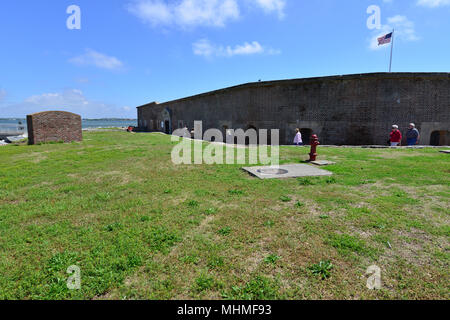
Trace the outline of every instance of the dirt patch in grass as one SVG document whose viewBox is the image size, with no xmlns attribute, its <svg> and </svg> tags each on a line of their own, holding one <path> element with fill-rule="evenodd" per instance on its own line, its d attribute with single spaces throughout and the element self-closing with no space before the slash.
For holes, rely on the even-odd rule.
<svg viewBox="0 0 450 320">
<path fill-rule="evenodd" d="M 404 152 L 396 152 L 396 150 L 389 150 L 392 152 L 384 152 L 380 153 L 373 157 L 376 159 L 378 158 L 383 159 L 396 159 L 398 160 L 410 158 L 419 157 L 423 156 L 423 155 L 416 153 L 409 153 L 405 154 Z"/>
<path fill-rule="evenodd" d="M 400 259 L 401 259 L 412 265 L 418 266 L 426 268 L 432 265 L 432 258 L 429 252 L 425 250 L 428 246 L 433 246 L 433 240 L 427 233 L 421 230 L 411 229 L 410 231 L 400 230 L 395 230 L 389 241 L 391 247 L 386 249 L 381 257 L 381 261 L 387 259 L 392 263 Z"/>
</svg>

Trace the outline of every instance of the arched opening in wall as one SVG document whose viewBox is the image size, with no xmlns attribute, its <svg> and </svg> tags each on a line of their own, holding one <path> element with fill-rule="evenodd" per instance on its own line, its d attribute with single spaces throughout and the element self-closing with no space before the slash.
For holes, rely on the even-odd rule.
<svg viewBox="0 0 450 320">
<path fill-rule="evenodd" d="M 165 123 L 164 127 L 165 127 L 164 129 L 166 134 L 170 134 L 171 133 L 170 130 L 170 121 L 166 120 L 165 119 Z"/>
<path fill-rule="evenodd" d="M 300 130 L 302 137 L 303 143 L 304 145 L 308 145 L 310 144 L 310 140 L 313 133 L 313 130 L 309 128 L 303 128 Z"/>
<path fill-rule="evenodd" d="M 162 121 L 163 127 L 163 132 L 167 134 L 171 134 L 173 130 L 172 129 L 172 111 L 167 108 L 163 110 L 162 115 L 163 123 Z"/>
<path fill-rule="evenodd" d="M 435 146 L 442 146 L 447 145 L 448 141 L 447 140 L 448 131 L 444 131 L 433 131 L 431 134 L 430 141 L 430 145 Z"/>
</svg>

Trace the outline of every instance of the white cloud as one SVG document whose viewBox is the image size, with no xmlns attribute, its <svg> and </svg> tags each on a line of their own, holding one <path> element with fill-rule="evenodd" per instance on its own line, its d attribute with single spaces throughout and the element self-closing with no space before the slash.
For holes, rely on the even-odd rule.
<svg viewBox="0 0 450 320">
<path fill-rule="evenodd" d="M 10 117 L 24 117 L 28 114 L 44 111 L 67 111 L 79 114 L 84 118 L 105 118 L 109 117 L 126 118 L 136 118 L 136 111 L 129 107 L 122 107 L 97 101 L 93 101 L 86 98 L 82 91 L 75 89 L 68 89 L 61 92 L 47 93 L 30 96 L 22 102 L 0 107 L 0 114 Z"/>
<path fill-rule="evenodd" d="M 393 26 L 394 27 L 396 31 L 396 35 L 401 39 L 408 41 L 414 41 L 419 40 L 419 38 L 416 34 L 415 27 L 414 23 L 407 18 L 406 16 L 397 15 L 392 17 L 388 18 L 388 24 Z"/>
<path fill-rule="evenodd" d="M 255 41 L 250 43 L 246 42 L 242 45 L 230 46 L 225 47 L 221 45 L 217 45 L 212 43 L 207 39 L 203 39 L 198 41 L 193 44 L 193 50 L 194 54 L 208 58 L 215 57 L 231 57 L 240 55 L 243 56 L 247 55 L 264 54 L 268 54 L 272 55 L 282 53 L 278 50 L 276 50 L 269 48 L 263 47 L 259 42 Z"/>
<path fill-rule="evenodd" d="M 150 23 L 154 25 L 163 24 L 168 24 L 172 23 L 174 18 L 173 13 L 171 9 L 168 5 L 161 1 L 138 1 L 128 6 L 128 11 L 140 18 L 145 22 Z"/>
<path fill-rule="evenodd" d="M 175 3 L 167 3 L 161 0 L 137 0 L 128 5 L 128 11 L 141 19 L 141 20 L 154 26 L 161 25 L 178 25 L 182 27 L 209 26 L 223 27 L 230 20 L 235 20 L 239 18 L 240 14 L 239 8 L 237 0 L 182 0 Z"/>
<path fill-rule="evenodd" d="M 241 55 L 245 55 L 260 54 L 264 52 L 263 48 L 258 42 L 254 41 L 252 43 L 248 43 L 246 42 L 242 45 L 238 45 L 233 48 L 229 46 L 227 46 L 226 51 L 228 56 Z"/>
<path fill-rule="evenodd" d="M 203 39 L 198 41 L 193 44 L 193 51 L 195 55 L 198 55 L 208 57 L 215 55 L 218 50 L 218 48 L 213 45 L 212 45 L 210 41 L 206 39 Z M 218 51 L 223 51 L 223 46 L 220 50 Z"/>
<path fill-rule="evenodd" d="M 73 58 L 68 61 L 79 66 L 93 66 L 104 69 L 111 70 L 117 70 L 122 68 L 123 64 L 120 60 L 115 57 L 109 56 L 98 52 L 91 49 L 86 49 L 84 54 Z"/>
<path fill-rule="evenodd" d="M 285 12 L 286 0 L 178 0 L 174 1 L 154 0 L 134 0 L 127 5 L 128 11 L 139 18 L 144 22 L 154 26 L 171 26 L 176 25 L 184 28 L 188 27 L 205 26 L 224 27 L 230 21 L 239 19 L 241 15 L 240 3 L 245 2 L 252 7 L 260 9 L 269 14 L 276 13 L 280 19 L 284 18 Z"/>
<path fill-rule="evenodd" d="M 381 49 L 386 46 L 378 46 L 378 38 L 390 32 L 395 28 L 394 41 L 399 40 L 405 41 L 407 42 L 416 41 L 420 39 L 416 34 L 414 22 L 410 20 L 405 16 L 399 15 L 387 18 L 387 24 L 383 25 L 380 30 L 374 30 L 373 36 L 370 40 L 370 49 L 375 50 Z"/>
<path fill-rule="evenodd" d="M 450 0 L 418 0 L 417 3 L 417 5 L 422 6 L 433 8 L 439 7 L 441 6 L 450 5 Z"/>
<path fill-rule="evenodd" d="M 269 13 L 276 12 L 281 20 L 285 15 L 284 10 L 286 5 L 286 1 L 284 0 L 252 0 L 256 5 L 263 9 L 266 13 Z"/>
</svg>

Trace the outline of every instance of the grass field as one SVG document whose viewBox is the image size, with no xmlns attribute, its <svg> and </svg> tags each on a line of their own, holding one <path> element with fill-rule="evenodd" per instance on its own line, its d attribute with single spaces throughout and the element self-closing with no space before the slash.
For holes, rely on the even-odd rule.
<svg viewBox="0 0 450 320">
<path fill-rule="evenodd" d="M 167 136 L 156 134 L 128 134 L 124 132 L 88 132 L 82 143 L 8 146 L 0 148 L 0 298 L 5 299 L 449 299 L 449 238 L 450 158 L 436 149 L 411 150 L 319 148 L 320 159 L 336 160 L 336 165 L 326 168 L 335 174 L 330 177 L 262 181 L 248 175 L 237 165 L 173 165 L 170 156 L 173 144 Z M 307 158 L 308 148 L 281 147 L 281 163 L 296 163 Z M 82 290 L 67 290 L 67 268 L 73 264 L 81 268 Z M 381 268 L 382 290 L 368 290 L 366 270 L 372 264 Z"/>
</svg>

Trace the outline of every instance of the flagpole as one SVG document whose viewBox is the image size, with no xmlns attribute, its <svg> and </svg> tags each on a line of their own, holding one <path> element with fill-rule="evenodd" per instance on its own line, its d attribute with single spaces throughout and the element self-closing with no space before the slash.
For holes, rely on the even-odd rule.
<svg viewBox="0 0 450 320">
<path fill-rule="evenodd" d="M 392 35 L 391 50 L 390 58 L 389 73 L 391 73 L 392 69 L 392 60 L 393 54 L 394 38 L 394 34 L 395 30 L 393 28 Z"/>
</svg>

